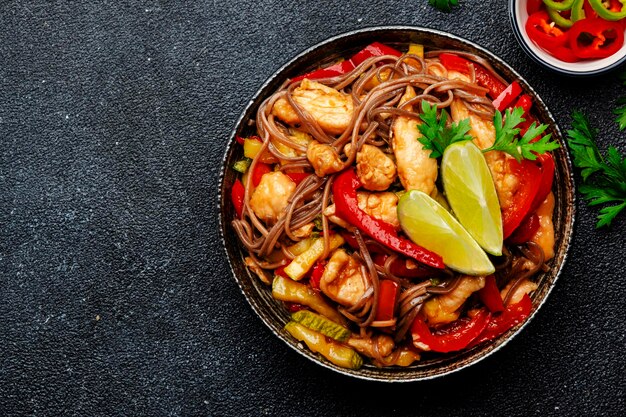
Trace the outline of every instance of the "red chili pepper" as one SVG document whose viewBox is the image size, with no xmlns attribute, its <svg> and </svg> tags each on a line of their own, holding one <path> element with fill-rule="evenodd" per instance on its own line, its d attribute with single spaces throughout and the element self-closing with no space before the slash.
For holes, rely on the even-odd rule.
<svg viewBox="0 0 626 417">
<path fill-rule="evenodd" d="M 617 22 L 612 22 L 599 18 L 585 18 L 574 23 L 569 32 L 569 44 L 573 54 L 580 58 L 604 58 L 612 55 L 618 51 L 622 46 L 624 42 L 624 37 L 623 26 Z"/>
<path fill-rule="evenodd" d="M 362 186 L 353 168 L 344 171 L 337 176 L 333 184 L 333 196 L 337 215 L 345 221 L 356 227 L 364 233 L 383 245 L 429 266 L 440 269 L 445 268 L 442 257 L 417 245 L 409 240 L 398 236 L 393 226 L 369 215 L 359 208 L 357 197 L 357 189 Z"/>
<path fill-rule="evenodd" d="M 535 213 L 532 213 L 524 219 L 518 227 L 507 239 L 507 243 L 516 245 L 523 244 L 530 241 L 535 235 L 540 226 L 539 216 Z"/>
<path fill-rule="evenodd" d="M 389 55 L 400 56 L 401 52 L 378 42 L 374 42 L 355 54 L 351 59 L 339 62 L 329 67 L 313 71 L 303 75 L 298 76 L 292 79 L 292 82 L 296 82 L 306 78 L 311 80 L 334 77 L 345 74 L 351 71 L 367 59 L 376 56 Z"/>
<path fill-rule="evenodd" d="M 414 344 L 421 342 L 428 346 L 432 351 L 439 352 L 446 352 L 457 351 L 465 348 L 475 339 L 484 332 L 490 322 L 491 314 L 484 310 L 482 310 L 472 318 L 467 317 L 461 318 L 437 330 L 433 334 L 421 317 L 417 316 L 412 325 L 411 331 Z"/>
<path fill-rule="evenodd" d="M 312 269 L 311 275 L 309 281 L 310 287 L 316 290 L 320 290 L 320 283 L 321 279 L 326 267 L 326 261 L 320 261 L 322 260 L 316 262 Z"/>
<path fill-rule="evenodd" d="M 285 174 L 297 185 L 301 182 L 306 178 L 312 174 L 309 173 L 289 173 Z"/>
<path fill-rule="evenodd" d="M 539 11 L 529 16 L 525 26 L 526 31 L 530 39 L 540 47 L 549 52 L 557 48 L 565 45 L 568 39 L 568 33 L 563 31 L 556 26 L 552 24 L 551 19 L 546 11 Z"/>
<path fill-rule="evenodd" d="M 598 16 L 597 14 L 590 4 L 588 0 L 584 0 L 583 9 L 585 13 L 585 18 L 597 18 Z"/>
<path fill-rule="evenodd" d="M 261 181 L 262 176 L 267 173 L 271 172 L 271 166 L 268 164 L 263 163 L 259 161 L 258 163 L 257 161 L 255 168 L 252 173 L 252 180 L 254 187 L 258 186 Z"/>
<path fill-rule="evenodd" d="M 564 46 L 560 46 L 549 51 L 551 55 L 560 60 L 564 62 L 571 63 L 581 61 L 572 51 L 569 47 Z"/>
<path fill-rule="evenodd" d="M 504 111 L 513 101 L 516 98 L 521 94 L 522 90 L 521 86 L 514 80 L 494 101 L 493 99 L 493 104 L 496 109 L 500 111 Z"/>
<path fill-rule="evenodd" d="M 245 189 L 241 181 L 237 179 L 233 185 L 231 192 L 231 200 L 235 209 L 238 218 L 242 220 L 243 213 L 245 193 Z"/>
<path fill-rule="evenodd" d="M 499 290 L 496 283 L 495 277 L 494 275 L 490 275 L 485 278 L 485 285 L 479 292 L 479 297 L 483 304 L 487 307 L 489 311 L 493 313 L 500 312 L 504 310 L 504 306 L 502 298 Z"/>
<path fill-rule="evenodd" d="M 518 190 L 512 198 L 512 202 L 507 208 L 502 210 L 503 236 L 506 240 L 520 224 L 530 211 L 532 204 L 540 186 L 542 173 L 540 168 L 530 160 L 524 159 L 521 162 L 511 159 L 507 161 L 509 165 L 507 170 L 517 177 L 520 185 Z"/>
<path fill-rule="evenodd" d="M 434 275 L 435 271 L 419 263 L 415 264 L 415 268 L 408 268 L 406 264 L 406 258 L 398 257 L 390 264 L 390 272 L 398 277 L 407 278 L 422 278 L 431 277 Z M 386 254 L 380 253 L 375 253 L 372 258 L 375 264 L 383 267 L 388 257 Z"/>
<path fill-rule="evenodd" d="M 532 302 L 529 296 L 526 294 L 519 303 L 508 305 L 502 313 L 493 316 L 483 332 L 477 337 L 469 343 L 468 348 L 475 346 L 485 341 L 491 340 L 499 336 L 518 324 L 523 322 L 529 315 L 532 309 Z"/>
<path fill-rule="evenodd" d="M 468 74 L 470 73 L 469 65 L 473 65 L 477 83 L 490 91 L 488 93 L 492 99 L 497 98 L 508 86 L 495 77 L 485 68 L 481 65 L 472 62 L 455 54 L 445 53 L 440 53 L 439 58 L 441 63 L 446 69 Z"/>
<path fill-rule="evenodd" d="M 380 321 L 384 321 L 394 319 L 396 304 L 399 292 L 399 286 L 396 282 L 389 280 L 381 280 L 379 284 L 379 291 L 378 308 L 377 308 L 375 320 Z"/>
<path fill-rule="evenodd" d="M 539 11 L 542 10 L 543 6 L 543 0 L 528 0 L 527 5 L 527 11 L 528 15 L 530 15 Z"/>
<path fill-rule="evenodd" d="M 284 302 L 285 305 L 287 309 L 290 313 L 294 313 L 298 311 L 308 309 L 308 307 L 304 305 L 296 303 L 288 302 Z"/>
<path fill-rule="evenodd" d="M 285 265 L 284 265 L 274 270 L 274 274 L 285 278 L 289 278 L 285 271 L 285 267 L 289 264 Z"/>
</svg>

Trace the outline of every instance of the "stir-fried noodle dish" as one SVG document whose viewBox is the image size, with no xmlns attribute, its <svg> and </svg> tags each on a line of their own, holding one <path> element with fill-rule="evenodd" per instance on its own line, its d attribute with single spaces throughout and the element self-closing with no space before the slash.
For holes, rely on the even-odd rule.
<svg viewBox="0 0 626 417">
<path fill-rule="evenodd" d="M 540 270 L 547 271 L 554 253 L 553 192 L 554 161 L 550 151 L 558 146 L 533 115 L 531 99 L 517 82 L 508 83 L 481 57 L 458 50 L 430 50 L 417 43 L 395 48 L 377 42 L 330 65 L 285 81 L 280 88 L 263 101 L 249 126 L 256 133 L 237 139 L 244 155 L 230 168 L 240 172 L 230 192 L 235 213 L 232 225 L 245 251 L 245 264 L 292 316 L 284 331 L 338 367 L 356 369 L 366 363 L 380 367 L 413 365 L 422 360 L 488 343 L 524 321 L 533 309 L 532 296 Z"/>
</svg>

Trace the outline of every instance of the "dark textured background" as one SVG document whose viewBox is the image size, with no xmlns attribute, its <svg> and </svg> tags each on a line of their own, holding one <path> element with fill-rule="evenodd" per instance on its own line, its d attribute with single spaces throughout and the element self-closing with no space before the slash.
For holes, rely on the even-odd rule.
<svg viewBox="0 0 626 417">
<path fill-rule="evenodd" d="M 624 134 L 618 133 L 610 110 L 618 96 L 626 92 L 614 74 L 584 81 L 565 79 L 542 70 L 523 55 L 510 29 L 504 1 L 461 0 L 461 6 L 447 16 L 428 6 L 426 0 L 362 1 L 150 1 L 129 3 L 114 0 L 67 5 L 63 2 L 1 2 L 0 7 L 0 374 L 0 415 L 154 415 L 271 416 L 492 415 L 617 415 L 625 409 L 626 345 L 624 217 L 609 231 L 594 229 L 595 212 L 580 203 L 570 260 L 547 303 L 526 330 L 497 354 L 460 373 L 425 383 L 390 385 L 349 379 L 306 361 L 273 336 L 253 313 L 230 275 L 218 235 L 217 187 L 219 168 L 228 135 L 250 97 L 266 78 L 299 51 L 334 34 L 356 28 L 384 24 L 420 25 L 449 31 L 487 47 L 517 69 L 541 95 L 563 128 L 568 128 L 571 108 L 585 109 L 601 132 L 600 145 L 616 144 L 625 152 Z"/>
</svg>

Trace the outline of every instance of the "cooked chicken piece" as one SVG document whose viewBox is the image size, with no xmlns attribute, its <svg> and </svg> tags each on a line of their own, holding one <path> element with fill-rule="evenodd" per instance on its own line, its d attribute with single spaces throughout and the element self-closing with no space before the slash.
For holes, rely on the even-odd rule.
<svg viewBox="0 0 626 417">
<path fill-rule="evenodd" d="M 362 192 L 357 192 L 358 207 L 373 217 L 388 223 L 398 230 L 401 229 L 397 215 L 397 210 L 398 198 L 395 193 L 389 192 L 374 193 Z M 328 206 L 324 212 L 329 220 L 343 227 L 350 227 L 347 223 L 335 215 L 335 204 Z"/>
<path fill-rule="evenodd" d="M 398 175 L 403 186 L 406 190 L 419 190 L 430 195 L 435 189 L 435 182 L 437 178 L 437 160 L 430 157 L 431 150 L 425 150 L 418 139 L 421 135 L 417 127 L 421 121 L 406 117 L 401 116 L 394 121 L 392 131 L 392 146 L 396 159 Z M 401 104 L 417 96 L 412 86 L 407 86 L 406 91 L 401 100 Z M 411 111 L 413 106 L 409 106 L 404 109 Z"/>
<path fill-rule="evenodd" d="M 507 209 L 513 202 L 513 197 L 517 192 L 520 185 L 518 177 L 510 172 L 507 161 L 508 157 L 505 153 L 498 151 L 490 151 L 484 155 L 491 172 L 499 199 L 500 205 L 503 210 Z M 469 133 L 474 139 L 474 143 L 481 149 L 485 149 L 493 145 L 495 141 L 495 129 L 493 124 L 493 120 L 482 118 L 469 110 L 461 99 L 455 98 L 450 106 L 452 119 L 455 123 L 469 117 L 471 128 Z M 466 81 L 470 79 L 465 75 L 451 70 L 448 74 L 451 79 L 460 79 Z"/>
<path fill-rule="evenodd" d="M 392 184 L 396 177 L 396 167 L 393 161 L 390 157 L 377 147 L 365 143 L 357 153 L 356 158 L 357 168 L 356 170 L 358 178 L 365 189 L 373 191 L 384 191 Z M 349 156 L 351 149 L 351 143 L 345 146 L 345 153 Z"/>
<path fill-rule="evenodd" d="M 307 151 L 307 158 L 313 167 L 316 173 L 320 178 L 330 174 L 338 172 L 343 168 L 343 163 L 338 153 L 334 147 L 326 144 L 321 144 L 314 140 L 309 145 Z"/>
<path fill-rule="evenodd" d="M 350 123 L 354 110 L 354 104 L 350 95 L 342 93 L 330 87 L 324 85 L 315 81 L 304 79 L 299 87 L 293 91 L 293 98 L 295 102 L 315 120 L 324 131 L 330 134 L 337 135 L 343 133 Z M 300 119 L 294 109 L 284 97 L 276 101 L 272 109 L 272 113 L 281 120 L 290 125 L 296 125 L 300 123 Z"/>
<path fill-rule="evenodd" d="M 288 204 L 289 199 L 295 190 L 296 186 L 294 182 L 287 176 L 279 171 L 266 173 L 262 176 L 259 184 L 254 190 L 250 199 L 250 207 L 257 217 L 266 222 L 271 224 L 276 222 Z"/>
<path fill-rule="evenodd" d="M 262 282 L 268 285 L 271 285 L 272 281 L 271 277 L 269 276 L 267 272 L 261 268 L 255 263 L 251 257 L 245 257 L 244 262 L 247 267 L 259 277 Z"/>
<path fill-rule="evenodd" d="M 429 300 L 425 303 L 422 310 L 428 323 L 432 325 L 449 323 L 457 319 L 460 314 L 460 309 L 467 299 L 475 292 L 483 288 L 485 284 L 485 277 L 467 276 L 462 276 L 460 282 L 454 290 L 447 294 L 440 295 Z"/>
<path fill-rule="evenodd" d="M 507 305 L 515 304 L 521 301 L 521 300 L 525 294 L 530 294 L 538 288 L 537 284 L 527 279 L 525 279 L 514 291 L 509 300 Z M 501 291 L 501 296 L 504 300 L 514 282 L 510 281 Z"/>
<path fill-rule="evenodd" d="M 327 296 L 338 303 L 345 306 L 351 306 L 356 304 L 366 292 L 366 279 L 361 272 L 361 262 L 350 256 L 342 249 L 337 249 L 333 253 L 325 269 L 320 281 L 320 290 Z"/>
<path fill-rule="evenodd" d="M 363 338 L 353 335 L 346 341 L 347 344 L 364 355 L 372 358 L 376 358 L 380 356 L 389 356 L 393 350 L 394 346 L 393 338 L 388 335 L 380 334 L 371 338 Z M 375 355 L 377 350 L 378 350 L 379 355 Z"/>
<path fill-rule="evenodd" d="M 539 228 L 531 240 L 536 243 L 542 248 L 545 257 L 544 262 L 554 257 L 554 246 L 555 242 L 553 221 L 552 219 L 555 202 L 554 195 L 551 191 L 542 204 L 538 208 L 536 212 L 539 218 L 540 224 Z"/>
</svg>

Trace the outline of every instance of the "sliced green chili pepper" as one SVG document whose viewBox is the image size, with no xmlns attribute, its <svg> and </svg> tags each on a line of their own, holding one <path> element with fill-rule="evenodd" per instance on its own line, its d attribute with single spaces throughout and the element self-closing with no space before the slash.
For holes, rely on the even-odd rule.
<svg viewBox="0 0 626 417">
<path fill-rule="evenodd" d="M 584 5 L 584 1 L 586 0 L 575 0 L 571 8 L 571 18 L 572 22 L 575 22 L 582 19 L 586 18 L 585 12 L 583 7 Z"/>
<path fill-rule="evenodd" d="M 569 10 L 572 6 L 575 1 L 576 0 L 564 0 L 559 2 L 552 0 L 543 0 L 543 2 L 548 8 L 561 11 Z"/>
<path fill-rule="evenodd" d="M 558 10 L 550 8 L 549 8 L 547 10 L 550 17 L 555 23 L 558 26 L 562 28 L 569 28 L 573 25 L 574 21 L 570 18 L 563 17 L 560 13 L 562 13 Z"/>
<path fill-rule="evenodd" d="M 598 16 L 606 20 L 615 21 L 620 20 L 626 17 L 626 0 L 618 0 L 623 5 L 619 11 L 614 11 L 607 8 L 601 0 L 589 0 L 589 2 L 594 11 L 598 14 Z"/>
</svg>

